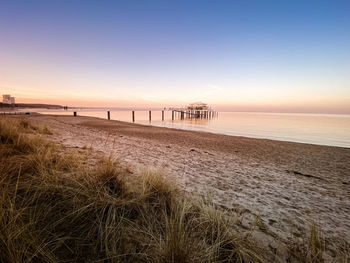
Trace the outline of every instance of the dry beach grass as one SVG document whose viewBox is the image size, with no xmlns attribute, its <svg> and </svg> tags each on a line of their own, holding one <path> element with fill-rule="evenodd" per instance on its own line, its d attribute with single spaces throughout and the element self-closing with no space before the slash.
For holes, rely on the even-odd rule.
<svg viewBox="0 0 350 263">
<path fill-rule="evenodd" d="M 345 240 L 343 246 L 337 245 L 327 252 L 329 244 L 320 230 L 313 224 L 309 232 L 288 242 L 271 233 L 263 220 L 256 216 L 255 224 L 244 228 L 241 209 L 232 209 L 218 204 L 201 191 L 191 196 L 178 184 L 163 173 L 148 169 L 136 169 L 97 150 L 95 145 L 85 143 L 78 148 L 68 148 L 73 145 L 57 141 L 60 137 L 54 123 L 33 118 L 30 123 L 24 116 L 18 119 L 1 117 L 0 122 L 0 184 L 1 189 L 0 204 L 0 262 L 274 262 L 322 262 L 326 261 L 349 262 L 349 251 Z M 261 238 L 270 240 L 278 245 L 273 247 L 261 243 Z M 109 141 L 102 146 L 108 150 Z"/>
<path fill-rule="evenodd" d="M 233 231 L 234 220 L 218 210 L 209 202 L 192 199 L 182 193 L 171 183 L 155 172 L 145 171 L 141 174 L 133 175 L 110 158 L 103 159 L 91 166 L 84 164 L 84 157 L 78 156 L 72 152 L 63 154 L 61 148 L 39 137 L 43 132 L 47 134 L 47 128 L 39 128 L 24 121 L 16 121 L 9 119 L 2 119 L 0 123 L 1 150 L 0 248 L 0 262 L 233 262 L 237 261 L 264 262 L 258 247 L 249 238 L 249 233 L 237 233 Z"/>
</svg>

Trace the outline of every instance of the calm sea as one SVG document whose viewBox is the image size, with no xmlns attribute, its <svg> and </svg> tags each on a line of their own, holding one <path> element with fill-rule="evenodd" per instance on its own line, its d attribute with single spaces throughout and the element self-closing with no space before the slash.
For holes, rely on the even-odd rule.
<svg viewBox="0 0 350 263">
<path fill-rule="evenodd" d="M 149 118 L 148 111 L 135 111 L 135 123 L 165 127 L 189 130 L 203 131 L 222 134 L 279 140 L 335 146 L 350 147 L 350 115 L 302 114 L 280 113 L 223 112 L 219 113 L 218 117 L 210 119 L 204 119 L 186 118 L 182 120 L 178 116 L 172 122 L 171 111 L 165 111 L 165 119 L 162 121 L 161 111 L 152 111 L 152 119 L 150 123 Z M 103 118 L 107 118 L 107 109 L 92 110 L 84 109 L 77 109 L 78 115 Z M 111 110 L 111 119 L 132 122 L 132 115 L 131 111 Z M 40 109 L 34 110 L 30 110 L 45 114 L 58 114 L 73 115 L 72 110 L 67 111 L 61 110 L 46 110 Z"/>
</svg>

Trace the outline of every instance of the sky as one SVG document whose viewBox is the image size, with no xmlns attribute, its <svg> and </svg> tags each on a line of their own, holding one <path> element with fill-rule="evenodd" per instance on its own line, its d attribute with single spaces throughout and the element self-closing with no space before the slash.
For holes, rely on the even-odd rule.
<svg viewBox="0 0 350 263">
<path fill-rule="evenodd" d="M 182 106 L 195 101 L 203 101 L 220 111 L 262 111 L 285 112 L 350 113 L 350 1 L 292 0 L 195 1 L 187 0 L 168 1 L 138 0 L 117 1 L 107 0 L 52 0 L 32 1 L 0 0 L 0 94 L 10 94 L 16 97 L 17 102 L 48 103 L 75 106 L 122 107 L 163 107 Z"/>
</svg>

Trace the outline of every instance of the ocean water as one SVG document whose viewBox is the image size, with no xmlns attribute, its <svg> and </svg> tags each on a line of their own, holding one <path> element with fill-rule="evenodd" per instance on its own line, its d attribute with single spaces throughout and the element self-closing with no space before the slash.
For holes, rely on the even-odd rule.
<svg viewBox="0 0 350 263">
<path fill-rule="evenodd" d="M 148 111 L 135 111 L 135 123 L 180 129 L 202 131 L 230 135 L 259 138 L 315 144 L 346 147 L 350 148 L 350 115 L 314 114 L 271 113 L 235 112 L 219 112 L 217 117 L 206 119 L 186 118 L 181 120 L 180 116 L 176 116 L 173 122 L 171 116 L 171 111 L 165 111 L 165 119 L 162 121 L 161 111 L 152 111 L 152 119 L 150 123 L 149 119 L 149 115 Z M 78 115 L 85 116 L 91 116 L 107 119 L 107 109 L 76 109 Z M 111 119 L 129 122 L 132 122 L 132 114 L 130 110 L 110 110 L 111 114 Z M 56 114 L 73 115 L 73 110 L 57 110 L 29 109 L 43 114 Z"/>
</svg>

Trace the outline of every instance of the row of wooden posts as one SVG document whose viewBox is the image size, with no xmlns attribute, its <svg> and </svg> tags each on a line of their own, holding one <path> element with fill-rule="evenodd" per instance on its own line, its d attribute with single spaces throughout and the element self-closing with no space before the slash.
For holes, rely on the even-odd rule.
<svg viewBox="0 0 350 263">
<path fill-rule="evenodd" d="M 213 118 L 218 116 L 218 112 L 209 110 L 211 111 L 203 110 L 205 111 L 186 110 L 172 110 L 172 120 L 174 120 L 176 116 L 181 118 L 182 119 L 186 118 L 184 117 L 191 118 L 206 118 L 208 119 Z M 132 111 L 132 122 L 135 122 L 135 111 Z M 149 120 L 151 123 L 152 117 L 152 111 L 149 111 Z M 107 119 L 110 120 L 110 111 L 107 111 Z M 162 110 L 162 121 L 164 121 L 164 110 Z M 77 112 L 75 110 L 72 115 L 77 116 Z"/>
</svg>

